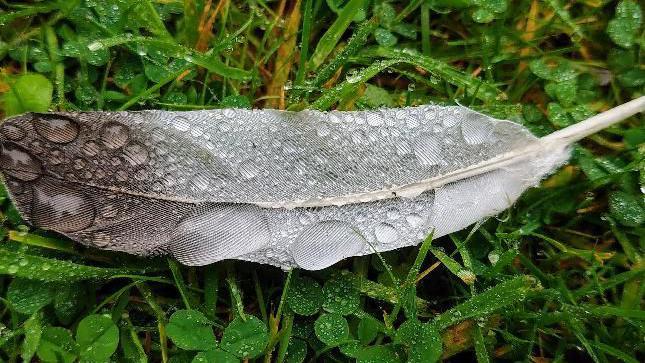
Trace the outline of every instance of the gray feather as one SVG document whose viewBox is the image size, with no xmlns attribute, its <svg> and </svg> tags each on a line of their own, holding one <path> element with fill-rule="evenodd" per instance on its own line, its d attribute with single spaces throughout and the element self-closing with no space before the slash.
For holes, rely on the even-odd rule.
<svg viewBox="0 0 645 363">
<path fill-rule="evenodd" d="M 448 234 L 508 208 L 519 196 L 568 158 L 568 146 L 575 137 L 537 139 L 519 124 L 497 120 L 462 107 L 426 106 L 353 112 L 246 110 L 106 112 L 27 114 L 6 121 L 0 128 L 2 176 L 23 218 L 35 226 L 56 231 L 84 244 L 142 255 L 170 253 L 186 265 L 202 265 L 225 259 L 243 259 L 283 267 L 324 268 L 344 258 L 418 244 L 432 228 L 437 236 Z"/>
</svg>

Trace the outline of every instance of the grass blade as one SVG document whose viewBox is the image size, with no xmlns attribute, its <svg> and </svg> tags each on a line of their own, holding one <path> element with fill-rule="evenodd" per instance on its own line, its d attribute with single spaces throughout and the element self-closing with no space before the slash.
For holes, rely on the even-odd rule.
<svg viewBox="0 0 645 363">
<path fill-rule="evenodd" d="M 312 71 L 316 70 L 324 61 L 337 45 L 340 39 L 351 23 L 355 15 L 364 4 L 364 0 L 350 0 L 343 8 L 334 22 L 320 39 L 314 52 L 309 62 L 309 69 Z"/>
<path fill-rule="evenodd" d="M 433 321 L 440 329 L 444 329 L 466 319 L 486 316 L 500 309 L 524 300 L 530 291 L 535 289 L 535 280 L 528 276 L 522 275 L 501 283 L 477 295 L 439 315 Z"/>
</svg>

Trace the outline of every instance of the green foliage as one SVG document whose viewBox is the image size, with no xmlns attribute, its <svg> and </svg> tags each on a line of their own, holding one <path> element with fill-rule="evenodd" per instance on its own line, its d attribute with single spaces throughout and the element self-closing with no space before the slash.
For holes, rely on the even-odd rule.
<svg viewBox="0 0 645 363">
<path fill-rule="evenodd" d="M 108 360 L 117 349 L 119 338 L 118 328 L 108 315 L 88 315 L 79 322 L 76 333 L 76 341 L 79 347 L 80 355 L 81 360 L 91 362 L 104 361 Z"/>
<path fill-rule="evenodd" d="M 455 356 L 454 361 L 640 361 L 643 354 L 643 277 L 645 154 L 642 115 L 579 142 L 570 164 L 524 195 L 511 210 L 465 231 L 411 248 L 348 260 L 320 272 L 293 271 L 291 280 L 275 268 L 231 260 L 206 267 L 187 267 L 151 258 L 144 259 L 81 247 L 60 236 L 26 226 L 0 184 L 0 361 L 248 362 L 430 362 Z M 306 108 L 357 110 L 433 103 L 466 105 L 487 114 L 523 123 L 535 134 L 544 135 L 645 93 L 642 4 L 637 1 L 429 0 L 425 1 L 303 0 L 299 2 L 257 1 L 56 0 L 52 1 L 4 1 L 0 13 L 0 113 L 3 117 L 25 112 L 146 109 L 195 110 L 221 107 L 260 108 L 279 98 L 292 111 Z M 267 86 L 279 76 L 277 56 L 288 74 L 275 94 Z M 280 47 L 294 37 L 298 40 L 286 56 Z M 294 30 L 286 26 L 293 15 L 301 18 Z M 214 15 L 212 28 L 199 26 Z"/>
<path fill-rule="evenodd" d="M 208 320 L 201 312 L 194 310 L 179 310 L 172 315 L 166 328 L 167 334 L 178 347 L 182 349 L 189 350 L 207 351 L 213 349 L 216 345 L 216 339 L 212 329 L 212 325 Z"/>
<path fill-rule="evenodd" d="M 342 315 L 333 313 L 324 313 L 318 317 L 314 325 L 316 336 L 319 340 L 329 346 L 335 346 L 346 341 L 349 337 L 349 328 L 347 320 Z"/>
<path fill-rule="evenodd" d="M 308 316 L 316 314 L 320 309 L 322 301 L 322 290 L 318 282 L 308 277 L 298 277 L 293 280 L 288 293 L 286 300 L 290 307 L 296 314 Z"/>
<path fill-rule="evenodd" d="M 245 359 L 257 357 L 263 350 L 266 346 L 268 341 L 267 328 L 263 322 L 254 316 L 246 316 L 245 320 L 240 317 L 236 318 L 228 325 L 224 331 L 221 343 L 222 349 L 226 350 L 239 358 Z"/>
<path fill-rule="evenodd" d="M 11 281 L 7 290 L 7 300 L 11 303 L 11 307 L 17 312 L 23 314 L 30 315 L 35 313 L 43 307 L 51 303 L 53 298 L 49 285 L 39 281 L 22 279 L 17 278 Z"/>
<path fill-rule="evenodd" d="M 614 20 L 608 21 L 607 32 L 612 40 L 618 45 L 625 48 L 630 48 L 638 41 L 639 31 L 642 24 L 642 16 L 643 16 L 641 8 L 637 1 L 631 0 L 621 0 L 616 7 Z"/>
<path fill-rule="evenodd" d="M 3 96 L 1 101 L 4 113 L 8 116 L 29 112 L 46 112 L 50 105 L 52 97 L 53 87 L 49 79 L 40 74 L 25 74 L 8 80 L 10 89 Z"/>
<path fill-rule="evenodd" d="M 60 327 L 46 327 L 43 332 L 41 338 L 37 351 L 38 357 L 44 362 L 66 362 L 74 362 L 77 358 L 79 349 L 77 344 L 74 340 L 70 331 Z"/>
</svg>

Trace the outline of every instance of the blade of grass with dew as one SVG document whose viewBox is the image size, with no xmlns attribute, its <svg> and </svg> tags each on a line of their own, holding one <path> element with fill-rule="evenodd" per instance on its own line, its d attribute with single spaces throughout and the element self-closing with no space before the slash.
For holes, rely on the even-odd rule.
<svg viewBox="0 0 645 363">
<path fill-rule="evenodd" d="M 171 272 L 177 288 L 180 294 L 186 309 L 191 310 L 191 305 L 189 297 L 190 296 L 187 290 L 185 282 L 181 273 L 181 270 L 179 266 L 178 262 L 172 259 L 167 259 L 168 265 Z"/>
<path fill-rule="evenodd" d="M 226 77 L 237 80 L 247 81 L 251 79 L 251 72 L 226 65 L 219 59 L 213 50 L 205 53 L 201 53 L 172 42 L 146 37 L 118 37 L 105 38 L 94 41 L 87 46 L 90 50 L 97 50 L 103 48 L 107 48 L 130 43 L 141 44 L 145 44 L 157 47 L 166 51 L 172 55 L 182 59 L 191 64 L 202 67 L 213 73 Z"/>
<path fill-rule="evenodd" d="M 536 289 L 535 280 L 528 276 L 518 276 L 507 281 L 501 283 L 479 294 L 473 296 L 466 301 L 456 306 L 441 314 L 432 321 L 440 330 L 464 320 L 488 315 L 510 305 L 523 301 L 527 296 L 530 291 Z"/>
<path fill-rule="evenodd" d="M 354 75 L 335 87 L 324 92 L 311 106 L 314 109 L 323 110 L 327 110 L 335 103 L 355 93 L 356 89 L 363 83 L 375 76 L 379 73 L 398 62 L 397 60 L 391 60 L 376 62 Z"/>
<path fill-rule="evenodd" d="M 364 0 L 350 0 L 343 8 L 336 19 L 320 39 L 312 56 L 308 63 L 309 70 L 313 71 L 319 68 L 319 67 L 334 49 L 338 43 L 340 39 L 351 23 L 355 15 L 364 4 Z"/>
<path fill-rule="evenodd" d="M 309 44 L 313 22 L 313 0 L 305 0 L 303 6 L 304 8 L 302 18 L 303 18 L 302 23 L 300 50 L 298 69 L 295 80 L 295 86 L 298 87 L 303 86 L 307 67 L 306 63 L 308 58 Z"/>
<path fill-rule="evenodd" d="M 57 238 L 46 237 L 32 233 L 25 233 L 13 230 L 9 230 L 8 237 L 9 240 L 29 245 L 41 247 L 74 254 L 78 253 L 74 250 L 74 244 L 70 241 Z"/>
<path fill-rule="evenodd" d="M 506 94 L 500 90 L 494 85 L 488 82 L 466 74 L 460 71 L 446 63 L 423 55 L 408 49 L 383 49 L 382 55 L 387 58 L 400 60 L 401 63 L 405 63 L 420 67 L 428 72 L 432 75 L 463 89 L 473 90 L 477 90 L 476 94 L 468 96 L 477 98 L 488 103 L 495 103 L 507 99 Z"/>
<path fill-rule="evenodd" d="M 12 276 L 45 281 L 65 281 L 69 282 L 76 281 L 106 279 L 121 275 L 135 274 L 141 271 L 127 269 L 107 268 L 96 267 L 83 265 L 59 259 L 49 258 L 10 251 L 0 246 L 0 274 L 4 274 Z"/>
<path fill-rule="evenodd" d="M 327 64 L 318 71 L 311 85 L 316 88 L 322 85 L 330 79 L 337 70 L 339 68 L 346 63 L 349 57 L 357 53 L 366 43 L 369 37 L 379 25 L 379 20 L 374 17 L 369 20 L 364 22 L 358 27 L 341 52 L 337 55 Z"/>
</svg>

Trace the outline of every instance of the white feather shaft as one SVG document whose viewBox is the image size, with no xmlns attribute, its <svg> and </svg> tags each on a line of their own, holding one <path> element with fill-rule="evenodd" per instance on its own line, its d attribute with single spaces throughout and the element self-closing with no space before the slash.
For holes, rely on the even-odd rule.
<svg viewBox="0 0 645 363">
<path fill-rule="evenodd" d="M 273 202 L 259 202 L 255 204 L 264 208 L 285 208 L 289 209 L 307 207 L 320 207 L 336 205 L 336 206 L 374 201 L 398 197 L 414 197 L 426 191 L 438 188 L 449 183 L 461 180 L 505 167 L 536 155 L 553 152 L 560 151 L 575 142 L 638 113 L 645 111 L 645 95 L 568 127 L 555 132 L 521 148 L 513 150 L 482 162 L 450 173 L 408 184 L 385 189 L 355 194 L 308 200 Z"/>
</svg>

